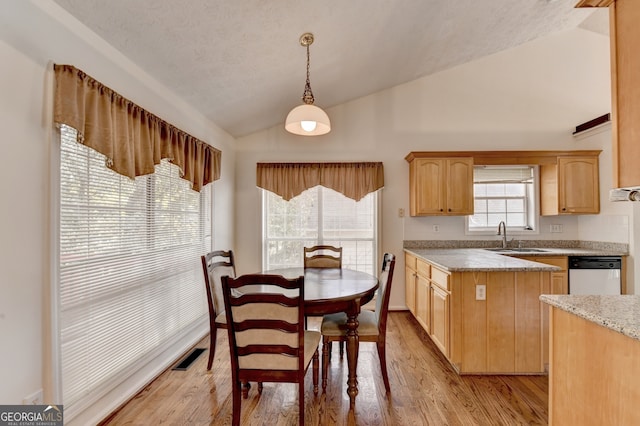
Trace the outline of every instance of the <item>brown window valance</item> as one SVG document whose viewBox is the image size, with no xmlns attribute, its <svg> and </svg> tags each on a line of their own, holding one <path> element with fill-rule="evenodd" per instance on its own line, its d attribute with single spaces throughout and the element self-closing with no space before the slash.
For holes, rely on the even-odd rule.
<svg viewBox="0 0 640 426">
<path fill-rule="evenodd" d="M 194 190 L 199 191 L 203 186 L 220 178 L 221 166 L 221 152 L 204 142 L 180 130 L 120 95 L 73 66 L 55 64 L 54 68 L 55 76 L 54 121 L 57 125 L 64 124 L 76 129 L 78 133 L 78 141 L 107 156 L 107 166 L 118 173 L 133 178 L 137 176 L 153 173 L 155 164 L 159 164 L 162 159 L 167 159 L 178 166 L 181 170 L 183 178 L 191 182 Z"/>
<path fill-rule="evenodd" d="M 369 193 L 384 187 L 384 174 L 382 162 L 355 162 L 351 163 L 257 163 L 257 186 L 275 193 L 279 195 L 288 201 L 306 190 L 319 185 L 329 188 L 341 193 L 347 197 L 358 201 Z"/>
</svg>

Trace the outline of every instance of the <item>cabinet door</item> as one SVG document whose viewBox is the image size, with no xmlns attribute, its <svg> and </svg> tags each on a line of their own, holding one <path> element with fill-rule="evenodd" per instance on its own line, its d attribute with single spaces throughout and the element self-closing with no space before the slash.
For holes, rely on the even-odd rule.
<svg viewBox="0 0 640 426">
<path fill-rule="evenodd" d="M 427 333 L 430 333 L 430 298 L 429 291 L 430 283 L 427 279 L 417 274 L 416 287 L 416 320 L 420 323 Z"/>
<path fill-rule="evenodd" d="M 444 180 L 446 172 L 444 160 L 440 159 L 422 158 L 417 158 L 412 161 L 410 165 L 410 212 L 411 216 L 429 215 L 443 214 L 445 211 L 445 190 L 446 188 Z"/>
<path fill-rule="evenodd" d="M 470 215 L 474 213 L 473 186 L 473 158 L 454 158 L 447 160 L 446 195 L 447 193 L 446 204 L 447 214 L 458 215 Z"/>
<path fill-rule="evenodd" d="M 416 315 L 416 272 L 409 267 L 405 267 L 405 302 L 407 306 L 412 314 Z"/>
<path fill-rule="evenodd" d="M 640 55 L 638 55 L 638 40 L 640 40 L 640 2 L 629 0 L 616 2 L 610 6 L 611 24 L 610 32 L 612 76 L 612 111 L 613 157 L 614 187 L 640 186 L 640 167 L 638 167 L 638 158 L 640 158 L 640 145 L 637 138 L 640 133 L 640 79 Z"/>
<path fill-rule="evenodd" d="M 560 214 L 574 214 L 578 213 L 591 214 L 598 214 L 600 209 L 599 200 L 599 184 L 598 161 L 597 157 L 558 157 L 558 205 Z"/>
<path fill-rule="evenodd" d="M 431 335 L 432 339 L 446 357 L 450 357 L 449 350 L 449 311 L 450 295 L 436 285 L 432 285 L 431 288 Z"/>
</svg>

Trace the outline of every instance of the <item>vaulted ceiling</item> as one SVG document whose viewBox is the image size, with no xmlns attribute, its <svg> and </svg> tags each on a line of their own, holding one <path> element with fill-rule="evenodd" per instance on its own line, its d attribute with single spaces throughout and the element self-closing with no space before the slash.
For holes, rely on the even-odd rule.
<svg viewBox="0 0 640 426">
<path fill-rule="evenodd" d="M 301 103 L 306 71 L 306 51 L 298 42 L 302 33 L 313 32 L 315 40 L 311 47 L 311 84 L 318 106 L 327 108 L 552 34 L 579 26 L 596 31 L 606 31 L 606 21 L 590 19 L 593 9 L 574 9 L 574 0 L 271 0 L 53 0 L 76 18 L 163 84 L 233 136 L 238 137 L 282 123 L 291 108 Z"/>
</svg>

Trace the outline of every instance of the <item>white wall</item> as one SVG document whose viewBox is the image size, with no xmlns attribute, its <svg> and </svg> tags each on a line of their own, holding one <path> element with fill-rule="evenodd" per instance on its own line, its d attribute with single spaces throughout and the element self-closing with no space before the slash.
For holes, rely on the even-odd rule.
<svg viewBox="0 0 640 426">
<path fill-rule="evenodd" d="M 245 270 L 258 270 L 261 266 L 260 246 L 261 218 L 260 193 L 255 184 L 256 161 L 384 161 L 386 186 L 382 191 L 382 250 L 402 255 L 403 239 L 465 239 L 463 217 L 446 217 L 398 218 L 398 208 L 409 210 L 408 164 L 403 158 L 411 151 L 609 149 L 610 141 L 596 140 L 588 148 L 574 139 L 571 133 L 575 126 L 608 112 L 610 108 L 609 38 L 585 30 L 577 29 L 558 34 L 433 75 L 422 78 L 327 110 L 332 122 L 332 132 L 325 136 L 310 138 L 289 135 L 279 126 L 239 139 L 236 180 L 237 222 L 243 224 L 236 231 L 236 246 Z M 576 239 L 582 236 L 578 217 L 542 218 L 542 234 L 535 239 Z M 404 308 L 404 267 L 399 267 L 396 273 L 390 307 Z M 564 224 L 563 234 L 547 234 L 550 223 Z M 601 161 L 601 174 L 611 175 L 611 158 Z M 432 224 L 440 224 L 440 234 L 432 233 Z"/>
<path fill-rule="evenodd" d="M 50 169 L 52 146 L 56 143 L 50 117 L 50 62 L 72 64 L 167 121 L 222 150 L 222 179 L 214 184 L 214 245 L 221 247 L 233 247 L 233 201 L 235 157 L 233 150 L 233 138 L 219 128 L 76 21 L 50 0 L 3 2 L 0 18 L 0 62 L 2 66 L 0 82 L 0 121 L 4 134 L 0 141 L 2 156 L 0 171 L 0 222 L 2 226 L 0 241 L 0 337 L 2 344 L 0 356 L 0 404 L 21 404 L 24 397 L 39 389 L 45 389 L 45 402 L 60 403 L 52 398 L 55 390 L 49 345 L 51 325 L 48 299 L 53 280 L 50 271 L 54 255 L 48 250 L 55 242 L 51 233 L 52 201 L 56 198 L 49 187 L 52 176 Z M 96 406 L 92 417 L 86 417 L 78 423 L 90 424 L 115 407 Z M 176 347 L 150 369 L 163 368 L 161 364 L 185 349 Z M 134 379 L 142 384 L 151 377 L 148 370 Z M 136 389 L 128 386 L 119 397 Z M 204 323 L 199 335 L 209 331 Z"/>
</svg>

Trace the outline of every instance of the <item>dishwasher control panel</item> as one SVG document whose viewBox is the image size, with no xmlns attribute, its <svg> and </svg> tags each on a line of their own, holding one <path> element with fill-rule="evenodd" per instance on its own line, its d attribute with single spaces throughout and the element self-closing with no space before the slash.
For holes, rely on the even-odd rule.
<svg viewBox="0 0 640 426">
<path fill-rule="evenodd" d="M 621 258 L 616 256 L 569 256 L 569 269 L 621 269 Z"/>
</svg>

